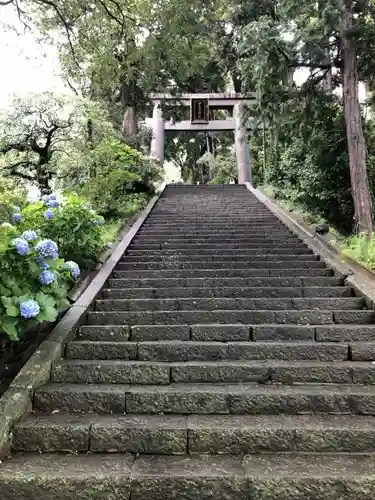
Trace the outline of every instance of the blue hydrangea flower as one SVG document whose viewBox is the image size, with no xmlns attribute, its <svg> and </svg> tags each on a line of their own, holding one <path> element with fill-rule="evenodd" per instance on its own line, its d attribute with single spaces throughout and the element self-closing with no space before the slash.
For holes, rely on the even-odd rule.
<svg viewBox="0 0 375 500">
<path fill-rule="evenodd" d="M 50 200 L 57 200 L 57 198 L 56 194 L 51 194 L 49 197 Z"/>
<path fill-rule="evenodd" d="M 44 258 L 39 256 L 36 260 L 38 264 L 39 264 L 41 268 L 45 270 L 49 269 L 49 266 L 46 262 L 45 264 Z"/>
<path fill-rule="evenodd" d="M 37 239 L 38 237 L 36 232 L 32 230 L 27 230 L 23 232 L 22 237 L 24 239 L 28 241 L 32 241 Z"/>
<path fill-rule="evenodd" d="M 47 239 L 40 241 L 35 247 L 35 249 L 39 257 L 46 258 L 51 258 L 55 261 L 58 257 L 58 248 L 55 242 L 51 240 Z"/>
<path fill-rule="evenodd" d="M 27 240 L 23 238 L 15 238 L 12 242 L 12 243 L 16 249 L 17 253 L 22 256 L 24 256 L 28 254 L 30 250 L 29 244 Z"/>
<path fill-rule="evenodd" d="M 39 280 L 42 284 L 43 285 L 50 285 L 55 279 L 55 273 L 51 271 L 47 270 L 45 270 L 41 272 L 39 276 Z"/>
<path fill-rule="evenodd" d="M 42 201 L 45 203 L 47 203 L 49 201 L 50 197 L 49 195 L 43 195 L 42 197 Z"/>
<path fill-rule="evenodd" d="M 59 202 L 55 199 L 51 199 L 47 204 L 49 208 L 55 208 L 59 207 Z"/>
<path fill-rule="evenodd" d="M 71 276 L 75 279 L 79 277 L 80 275 L 80 269 L 77 263 L 76 263 L 72 261 L 68 261 L 67 263 L 66 261 L 66 265 L 70 270 Z"/>
<path fill-rule="evenodd" d="M 40 312 L 40 307 L 37 301 L 33 300 L 34 299 L 30 299 L 25 301 L 20 304 L 20 315 L 25 319 L 31 319 L 37 317 Z"/>
<path fill-rule="evenodd" d="M 15 223 L 20 222 L 21 220 L 21 214 L 19 213 L 14 213 L 12 219 L 14 224 Z"/>
<path fill-rule="evenodd" d="M 54 213 L 52 209 L 50 207 L 49 209 L 45 211 L 44 216 L 44 217 L 46 220 L 50 220 L 54 217 Z"/>
</svg>

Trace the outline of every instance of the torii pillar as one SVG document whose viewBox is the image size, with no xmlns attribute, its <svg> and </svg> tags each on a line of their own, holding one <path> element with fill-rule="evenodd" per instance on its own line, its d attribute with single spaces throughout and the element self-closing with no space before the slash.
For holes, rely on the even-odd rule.
<svg viewBox="0 0 375 500">
<path fill-rule="evenodd" d="M 152 127 L 151 153 L 151 157 L 159 161 L 162 166 L 164 162 L 164 122 L 162 110 L 159 103 L 156 103 L 153 110 Z"/>
<path fill-rule="evenodd" d="M 252 185 L 251 164 L 251 156 L 247 138 L 247 131 L 244 116 L 244 106 L 240 103 L 238 103 L 233 106 L 234 131 L 238 176 L 238 184 L 243 184 L 248 182 Z"/>
</svg>

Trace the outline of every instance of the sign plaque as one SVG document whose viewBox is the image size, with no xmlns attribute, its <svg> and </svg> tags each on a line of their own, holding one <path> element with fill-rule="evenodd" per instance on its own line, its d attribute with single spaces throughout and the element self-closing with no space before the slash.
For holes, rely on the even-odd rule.
<svg viewBox="0 0 375 500">
<path fill-rule="evenodd" d="M 209 108 L 208 99 L 200 98 L 202 99 L 191 98 L 191 123 L 209 123 Z"/>
</svg>

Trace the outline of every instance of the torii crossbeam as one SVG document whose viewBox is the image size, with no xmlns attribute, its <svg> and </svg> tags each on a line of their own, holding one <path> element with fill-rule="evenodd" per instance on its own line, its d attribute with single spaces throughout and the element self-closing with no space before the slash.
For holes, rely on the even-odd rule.
<svg viewBox="0 0 375 500">
<path fill-rule="evenodd" d="M 183 94 L 177 95 L 154 93 L 149 96 L 154 105 L 152 124 L 151 156 L 163 164 L 164 160 L 164 137 L 165 131 L 190 131 L 194 132 L 207 131 L 234 131 L 236 153 L 238 173 L 238 183 L 243 184 L 247 182 L 252 182 L 251 167 L 251 160 L 247 137 L 247 132 L 244 117 L 244 107 L 256 105 L 256 93 L 245 94 L 231 93 L 215 93 Z M 190 107 L 190 119 L 177 122 L 168 122 L 164 120 L 162 110 L 164 105 L 171 106 L 183 106 Z M 232 116 L 224 120 L 209 120 L 209 109 L 229 110 Z"/>
</svg>

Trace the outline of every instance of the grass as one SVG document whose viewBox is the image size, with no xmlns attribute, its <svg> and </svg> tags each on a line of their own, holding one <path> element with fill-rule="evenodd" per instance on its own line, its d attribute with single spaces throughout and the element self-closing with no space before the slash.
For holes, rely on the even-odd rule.
<svg viewBox="0 0 375 500">
<path fill-rule="evenodd" d="M 375 236 L 369 240 L 366 234 L 353 235 L 348 237 L 331 228 L 329 235 L 330 239 L 329 242 L 334 246 L 339 249 L 342 255 L 349 257 L 364 267 L 371 271 L 375 271 Z M 322 218 L 310 213 L 300 206 L 289 201 L 275 198 L 275 192 L 272 186 L 260 186 L 260 189 L 269 197 L 275 199 L 276 203 L 284 210 L 296 214 L 306 225 L 314 227 L 314 225 L 327 222 Z"/>
</svg>

